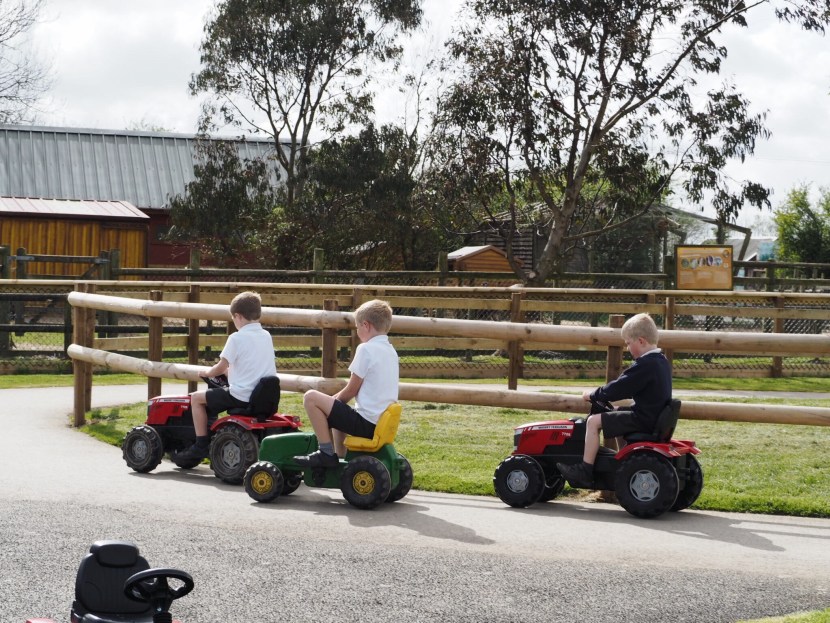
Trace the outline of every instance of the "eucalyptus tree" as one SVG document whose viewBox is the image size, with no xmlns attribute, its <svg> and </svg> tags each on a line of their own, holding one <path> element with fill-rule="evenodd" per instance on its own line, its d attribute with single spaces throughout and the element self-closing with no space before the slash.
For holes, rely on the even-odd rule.
<svg viewBox="0 0 830 623">
<path fill-rule="evenodd" d="M 39 98 L 49 86 L 49 72 L 26 52 L 23 40 L 36 23 L 45 0 L 0 0 L 0 123 L 16 123 L 28 119 Z"/>
<path fill-rule="evenodd" d="M 510 259 L 517 232 L 529 221 L 545 233 L 545 243 L 533 266 L 512 265 L 528 284 L 541 284 L 561 267 L 570 247 L 586 236 L 595 236 L 606 229 L 636 226 L 637 217 L 662 200 L 670 189 L 682 192 L 693 202 L 707 201 L 724 221 L 734 218 L 743 205 L 768 206 L 769 190 L 756 181 L 731 184 L 721 172 L 729 159 L 744 159 L 752 154 L 757 140 L 767 137 L 763 112 L 754 112 L 749 101 L 728 81 L 715 82 L 727 52 L 720 35 L 727 25 L 749 27 L 749 17 L 766 8 L 774 10 L 778 18 L 822 34 L 830 18 L 826 0 L 604 0 L 467 0 L 465 7 L 470 16 L 448 45 L 455 72 L 440 102 L 437 120 L 441 132 L 433 144 L 432 183 L 458 215 L 470 205 L 491 222 L 501 222 Z"/>
<path fill-rule="evenodd" d="M 420 0 L 221 0 L 206 24 L 201 45 L 201 70 L 192 77 L 190 87 L 194 94 L 206 92 L 215 96 L 202 117 L 206 124 L 216 121 L 232 124 L 272 137 L 275 143 L 280 171 L 285 177 L 281 203 L 290 207 L 302 196 L 307 176 L 308 153 L 314 142 L 336 135 L 349 125 L 364 124 L 372 110 L 369 68 L 395 65 L 403 51 L 397 41 L 402 33 L 417 28 L 422 17 Z"/>
</svg>

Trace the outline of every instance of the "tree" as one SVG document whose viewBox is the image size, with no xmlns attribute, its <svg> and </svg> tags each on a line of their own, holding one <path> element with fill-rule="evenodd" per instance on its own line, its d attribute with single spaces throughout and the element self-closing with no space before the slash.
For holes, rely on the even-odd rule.
<svg viewBox="0 0 830 623">
<path fill-rule="evenodd" d="M 401 126 L 387 125 L 378 128 L 369 123 L 358 135 L 328 141 L 310 150 L 308 158 L 308 177 L 304 197 L 277 212 L 278 218 L 271 228 L 273 240 L 269 247 L 278 254 L 277 264 L 308 264 L 313 248 L 323 248 L 330 269 L 433 269 L 441 242 L 426 218 L 418 198 L 416 172 L 420 155 L 416 132 L 407 133 Z"/>
<path fill-rule="evenodd" d="M 217 113 L 224 122 L 266 134 L 274 139 L 279 164 L 285 177 L 282 203 L 290 208 L 303 194 L 313 130 L 324 130 L 336 134 L 348 124 L 364 123 L 372 107 L 367 66 L 371 63 L 395 62 L 402 50 L 395 42 L 399 33 L 418 27 L 421 17 L 420 0 L 223 0 L 206 26 L 201 48 L 201 71 L 190 80 L 192 93 L 211 92 L 218 101 L 206 110 L 204 121 L 208 125 Z"/>
<path fill-rule="evenodd" d="M 606 2 L 525 0 L 468 0 L 466 6 L 473 18 L 448 45 L 456 72 L 440 103 L 438 115 L 439 139 L 433 144 L 440 171 L 433 173 L 432 184 L 456 212 L 473 206 L 477 211 L 467 220 L 507 213 L 505 245 L 514 268 L 530 284 L 540 284 L 562 267 L 569 248 L 581 238 L 592 237 L 609 228 L 627 227 L 665 197 L 674 179 L 692 202 L 709 201 L 724 222 L 733 219 L 743 205 L 768 206 L 768 190 L 756 182 L 745 182 L 736 190 L 720 173 L 728 159 L 751 156 L 757 139 L 767 137 L 763 113 L 752 114 L 749 102 L 729 83 L 709 89 L 703 97 L 694 91 L 700 80 L 718 73 L 727 51 L 716 39 L 725 24 L 747 25 L 746 15 L 770 1 L 711 0 L 617 0 Z M 534 267 L 519 267 L 511 250 L 515 231 L 529 220 L 528 207 L 540 213 L 535 222 L 546 231 L 546 243 Z M 797 22 L 805 29 L 823 31 L 830 17 L 824 0 L 794 0 L 774 9 L 780 19 Z"/>
<path fill-rule="evenodd" d="M 774 218 L 777 227 L 779 252 L 782 259 L 798 262 L 830 263 L 830 190 L 822 189 L 816 207 L 811 206 L 808 186 L 804 185 L 791 190 L 785 202 L 776 210 Z"/>
<path fill-rule="evenodd" d="M 48 72 L 26 55 L 21 44 L 22 40 L 36 22 L 45 0 L 0 0 L 0 123 L 18 123 L 25 120 L 42 94 L 48 86 Z"/>
<path fill-rule="evenodd" d="M 191 243 L 206 256 L 213 258 L 222 266 L 257 266 L 262 244 L 262 230 L 274 206 L 274 193 L 269 164 L 262 160 L 240 160 L 236 141 L 204 139 L 198 146 L 201 161 L 194 166 L 194 180 L 187 184 L 185 193 L 170 199 L 170 215 L 172 224 L 168 240 Z"/>
</svg>

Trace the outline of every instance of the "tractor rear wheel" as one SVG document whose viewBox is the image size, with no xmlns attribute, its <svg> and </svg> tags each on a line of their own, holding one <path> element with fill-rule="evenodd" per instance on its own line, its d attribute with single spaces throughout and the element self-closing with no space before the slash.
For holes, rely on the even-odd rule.
<svg viewBox="0 0 830 623">
<path fill-rule="evenodd" d="M 494 489 L 501 500 L 512 507 L 521 508 L 529 506 L 538 501 L 544 492 L 545 484 L 545 477 L 543 469 L 537 461 L 530 456 L 522 455 L 513 455 L 506 458 L 495 470 L 493 478 Z"/>
<path fill-rule="evenodd" d="M 615 492 L 622 507 L 632 515 L 642 518 L 654 518 L 669 510 L 675 504 L 678 494 L 679 482 L 676 470 L 669 460 L 662 456 L 650 451 L 648 452 L 637 452 L 622 461 L 615 474 Z"/>
<path fill-rule="evenodd" d="M 234 425 L 223 427 L 213 438 L 210 449 L 211 468 L 217 477 L 229 484 L 239 484 L 243 481 L 246 471 L 258 458 L 258 440 L 254 433 Z"/>
<path fill-rule="evenodd" d="M 341 490 L 345 499 L 355 507 L 363 509 L 372 509 L 383 503 L 389 496 L 391 489 L 391 477 L 387 468 L 381 461 L 371 456 L 360 456 L 348 462 L 341 476 Z"/>
<path fill-rule="evenodd" d="M 684 488 L 680 490 L 676 500 L 670 510 L 673 511 L 681 511 L 691 506 L 697 499 L 702 491 L 703 485 L 703 473 L 699 463 L 694 455 L 688 454 L 686 459 L 688 474 Z"/>
<path fill-rule="evenodd" d="M 390 493 L 385 502 L 392 503 L 398 501 L 407 495 L 411 488 L 413 480 L 413 472 L 410 464 L 406 458 L 402 455 L 398 453 L 398 459 L 401 463 L 399 474 L 399 480 L 398 484 Z"/>
</svg>

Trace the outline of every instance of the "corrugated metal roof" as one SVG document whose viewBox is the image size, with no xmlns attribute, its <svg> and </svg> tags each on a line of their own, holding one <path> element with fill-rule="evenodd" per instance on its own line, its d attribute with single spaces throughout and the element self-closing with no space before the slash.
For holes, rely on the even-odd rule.
<svg viewBox="0 0 830 623">
<path fill-rule="evenodd" d="M 146 219 L 150 218 L 133 205 L 124 201 L 61 200 L 9 197 L 0 197 L 0 215 L 26 215 L 60 217 L 97 218 L 104 218 L 122 220 L 131 219 Z"/>
<path fill-rule="evenodd" d="M 125 201 L 140 208 L 166 208 L 169 198 L 184 192 L 186 184 L 194 179 L 193 167 L 197 160 L 195 148 L 199 140 L 194 136 L 181 134 L 7 125 L 0 125 L 0 196 L 80 200 Z M 238 142 L 241 158 L 267 157 L 274 154 L 274 143 L 268 140 L 250 139 Z"/>
</svg>

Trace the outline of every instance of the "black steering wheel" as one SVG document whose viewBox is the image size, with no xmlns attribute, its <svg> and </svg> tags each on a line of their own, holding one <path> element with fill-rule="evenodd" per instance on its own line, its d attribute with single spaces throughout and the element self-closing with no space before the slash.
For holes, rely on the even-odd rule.
<svg viewBox="0 0 830 623">
<path fill-rule="evenodd" d="M 616 408 L 609 402 L 604 400 L 597 399 L 592 396 L 590 397 L 591 409 L 590 414 L 599 414 L 612 411 Z"/>
<path fill-rule="evenodd" d="M 190 574 L 180 570 L 168 568 L 153 568 L 133 574 L 125 581 L 124 592 L 129 599 L 139 602 L 150 604 L 156 613 L 168 612 L 173 601 L 190 593 L 194 587 L 194 582 Z M 174 588 L 169 583 L 170 579 L 178 581 L 182 584 Z"/>
<path fill-rule="evenodd" d="M 224 373 L 215 377 L 202 377 L 203 379 L 210 388 L 215 388 L 224 389 L 229 386 L 229 382 L 227 377 Z"/>
</svg>

